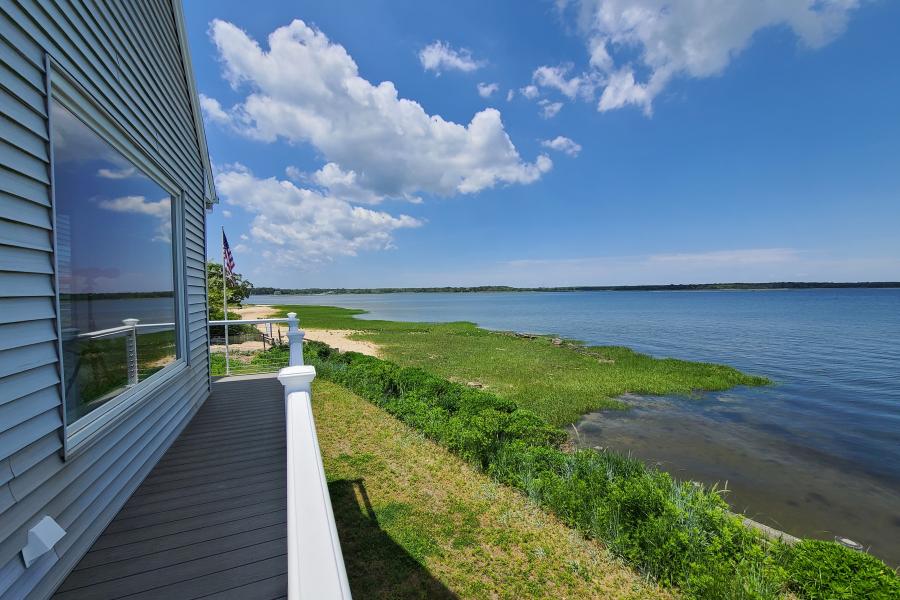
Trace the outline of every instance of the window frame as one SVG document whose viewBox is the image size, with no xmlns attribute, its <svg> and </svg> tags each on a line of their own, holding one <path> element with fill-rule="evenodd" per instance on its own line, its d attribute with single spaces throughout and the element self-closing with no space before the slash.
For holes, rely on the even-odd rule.
<svg viewBox="0 0 900 600">
<path fill-rule="evenodd" d="M 51 57 L 51 55 L 45 54 L 46 112 L 47 116 L 52 239 L 53 255 L 53 290 L 56 315 L 56 325 L 63 450 L 63 459 L 69 459 L 79 454 L 109 433 L 124 418 L 150 399 L 188 369 L 189 360 L 186 270 L 185 191 L 174 176 L 140 143 L 71 75 Z M 56 165 L 53 147 L 55 123 L 52 114 L 52 106 L 55 101 L 166 192 L 171 198 L 172 271 L 174 291 L 177 358 L 154 374 L 71 423 L 67 423 L 67 414 L 61 324 L 58 254 L 55 169 Z"/>
</svg>

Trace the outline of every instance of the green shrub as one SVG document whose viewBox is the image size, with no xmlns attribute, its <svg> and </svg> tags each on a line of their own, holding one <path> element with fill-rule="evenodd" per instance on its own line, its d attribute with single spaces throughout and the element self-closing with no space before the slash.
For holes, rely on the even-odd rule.
<svg viewBox="0 0 900 600">
<path fill-rule="evenodd" d="M 666 473 L 646 467 L 642 462 L 613 452 L 585 450 L 569 453 L 558 450 L 566 435 L 536 415 L 490 393 L 451 382 L 417 368 L 401 368 L 389 362 L 355 353 L 338 353 L 322 343 L 307 342 L 304 355 L 322 377 L 344 385 L 498 479 L 518 489 L 588 537 L 600 539 L 615 553 L 650 577 L 666 585 L 678 587 L 686 596 L 698 598 L 761 599 L 781 597 L 788 586 L 803 598 L 897 597 L 896 574 L 876 559 L 832 544 L 806 541 L 794 548 L 764 541 L 757 531 L 746 528 L 715 490 L 690 482 L 676 482 Z"/>
<path fill-rule="evenodd" d="M 864 598 L 868 600 L 883 600 L 900 598 L 900 579 L 895 571 L 873 556 L 847 548 L 836 543 L 816 540 L 805 540 L 788 549 L 786 565 L 790 589 L 803 597 L 811 599 L 849 599 Z"/>
</svg>

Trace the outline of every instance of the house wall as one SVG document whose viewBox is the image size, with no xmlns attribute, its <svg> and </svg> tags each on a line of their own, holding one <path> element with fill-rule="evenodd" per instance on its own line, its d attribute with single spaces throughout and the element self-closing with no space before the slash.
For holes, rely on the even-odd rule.
<svg viewBox="0 0 900 600">
<path fill-rule="evenodd" d="M 210 193 L 203 157 L 206 150 L 196 124 L 189 70 L 183 61 L 178 24 L 181 9 L 168 0 L 0 0 L 0 233 L 0 598 L 48 597 L 109 522 L 208 395 L 209 383 L 205 280 L 205 199 Z M 49 54 L 125 132 L 129 139 L 159 164 L 185 191 L 184 207 L 188 366 L 176 379 L 130 409 L 92 444 L 76 455 L 64 458 L 55 294 L 47 85 L 45 52 Z M 26 570 L 19 554 L 29 531 L 45 515 L 50 515 L 68 532 L 54 548 Z"/>
</svg>

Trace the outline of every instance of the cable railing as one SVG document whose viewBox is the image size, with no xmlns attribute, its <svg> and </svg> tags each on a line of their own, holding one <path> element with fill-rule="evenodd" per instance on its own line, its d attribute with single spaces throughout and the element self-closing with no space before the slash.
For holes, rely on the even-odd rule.
<svg viewBox="0 0 900 600">
<path fill-rule="evenodd" d="M 221 376 L 275 373 L 289 364 L 289 354 L 287 333 L 291 324 L 291 317 L 285 318 L 222 320 L 209 320 L 211 372 L 213 376 Z M 296 317 L 293 322 L 296 328 Z"/>
</svg>

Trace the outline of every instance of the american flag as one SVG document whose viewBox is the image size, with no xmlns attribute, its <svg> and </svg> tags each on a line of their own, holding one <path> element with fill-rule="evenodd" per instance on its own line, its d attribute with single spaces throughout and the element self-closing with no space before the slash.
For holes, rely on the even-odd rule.
<svg viewBox="0 0 900 600">
<path fill-rule="evenodd" d="M 235 263 L 227 239 L 223 230 L 222 234 L 223 242 L 223 263 L 224 275 L 227 281 L 232 281 L 234 277 L 234 273 Z"/>
</svg>

